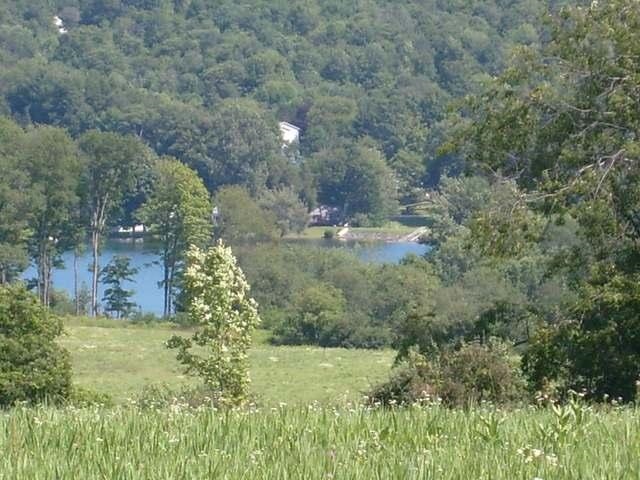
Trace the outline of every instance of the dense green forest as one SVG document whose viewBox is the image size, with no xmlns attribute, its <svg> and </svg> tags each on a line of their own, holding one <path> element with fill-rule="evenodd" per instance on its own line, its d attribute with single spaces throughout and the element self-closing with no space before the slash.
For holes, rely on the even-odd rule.
<svg viewBox="0 0 640 480">
<path fill-rule="evenodd" d="M 89 236 L 94 260 L 90 312 L 98 314 L 97 283 L 102 280 L 118 292 L 117 272 L 131 272 L 126 262 L 98 265 L 98 251 L 111 226 L 143 221 L 161 242 L 158 253 L 164 274 L 165 317 L 180 310 L 186 249 L 192 244 L 206 249 L 216 236 L 233 245 L 273 343 L 353 347 L 393 347 L 407 366 L 372 394 L 382 403 L 412 403 L 426 388 L 452 404 L 486 400 L 501 402 L 520 400 L 534 392 L 566 400 L 574 389 L 597 401 L 612 395 L 628 402 L 637 396 L 640 358 L 638 331 L 640 248 L 638 58 L 640 7 L 632 0 L 560 8 L 564 2 L 274 2 L 120 1 L 104 2 L 13 2 L 0 12 L 0 167 L 0 284 L 18 279 L 29 259 L 38 266 L 37 290 L 44 307 L 54 306 L 50 275 L 62 251 L 78 250 Z M 276 241 L 288 232 L 302 230 L 316 204 L 339 208 L 341 222 L 378 226 L 401 207 L 428 217 L 429 256 L 405 258 L 399 265 L 371 266 L 341 252 L 284 247 Z M 278 122 L 284 121 L 300 127 L 300 142 L 282 146 Z"/>
<path fill-rule="evenodd" d="M 365 187 L 380 190 L 384 199 L 353 206 L 353 213 L 387 213 L 396 196 L 407 203 L 418 196 L 421 188 L 436 183 L 443 169 L 460 169 L 449 157 L 438 158 L 435 151 L 445 132 L 444 113 L 449 101 L 476 90 L 501 70 L 515 45 L 538 45 L 541 18 L 549 2 L 537 1 L 332 1 L 304 2 L 258 1 L 249 3 L 164 0 L 56 1 L 5 1 L 0 16 L 0 114 L 11 116 L 24 125 L 32 123 L 64 127 L 73 138 L 90 129 L 137 135 L 159 155 L 172 155 L 198 171 L 211 191 L 225 184 L 243 184 L 253 191 L 290 185 L 307 203 L 356 203 L 353 181 L 363 169 L 376 169 L 376 179 Z M 283 160 L 278 135 L 277 121 L 287 121 L 302 128 L 300 145 Z M 63 21 L 66 33 L 61 34 L 53 21 L 55 15 Z"/>
</svg>

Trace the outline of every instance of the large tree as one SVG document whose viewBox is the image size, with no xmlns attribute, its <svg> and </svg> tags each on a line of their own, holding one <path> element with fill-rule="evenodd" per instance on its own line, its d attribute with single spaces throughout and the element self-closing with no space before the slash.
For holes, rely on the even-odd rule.
<svg viewBox="0 0 640 480">
<path fill-rule="evenodd" d="M 151 194 L 138 213 L 140 219 L 160 241 L 160 255 L 163 267 L 164 309 L 164 316 L 171 315 L 176 284 L 176 278 L 181 270 L 184 259 L 184 252 L 192 245 L 203 247 L 212 238 L 212 206 L 207 189 L 202 181 L 193 170 L 173 158 L 162 158 L 155 166 Z"/>
<path fill-rule="evenodd" d="M 30 225 L 32 233 L 29 243 L 29 250 L 38 270 L 38 291 L 43 305 L 48 306 L 50 301 L 51 273 L 54 265 L 58 260 L 59 254 L 71 247 L 76 238 L 72 233 L 73 212 L 77 208 L 79 179 L 81 171 L 81 160 L 78 154 L 76 145 L 64 130 L 53 127 L 43 126 L 31 130 L 26 133 L 21 154 L 21 164 L 28 173 L 31 183 L 33 204 Z"/>
<path fill-rule="evenodd" d="M 273 176 L 277 171 L 274 167 L 280 159 L 280 142 L 276 121 L 256 102 L 243 99 L 236 99 L 223 101 L 215 112 L 211 122 L 211 126 L 206 135 L 206 154 L 199 168 L 210 190 L 226 184 L 242 184 L 254 191 L 273 181 Z"/>
<path fill-rule="evenodd" d="M 524 50 L 505 73 L 496 79 L 486 93 L 474 99 L 467 105 L 457 139 L 468 161 L 516 178 L 526 192 L 512 207 L 516 213 L 525 202 L 558 221 L 564 217 L 576 219 L 582 241 L 581 249 L 567 248 L 558 259 L 558 264 L 570 274 L 579 299 L 565 313 L 563 320 L 541 331 L 525 359 L 526 370 L 536 386 L 541 387 L 547 382 L 559 382 L 563 388 L 587 388 L 593 396 L 599 397 L 605 393 L 630 399 L 635 395 L 635 382 L 640 375 L 640 347 L 638 315 L 638 283 L 640 277 L 640 110 L 638 103 L 640 88 L 640 3 L 633 0 L 614 0 L 607 2 L 593 2 L 589 8 L 567 8 L 550 25 L 550 40 L 541 53 Z M 498 237 L 518 235 L 530 227 L 529 223 L 515 220 L 506 229 L 483 228 L 488 243 L 504 241 Z"/>
<path fill-rule="evenodd" d="M 28 264 L 27 248 L 27 242 L 29 235 L 29 220 L 33 198 L 30 194 L 30 179 L 27 171 L 20 167 L 19 155 L 24 135 L 22 129 L 8 119 L 0 118 L 0 170 L 1 174 L 0 179 L 0 285 L 10 281 Z"/>
<path fill-rule="evenodd" d="M 380 224 L 388 215 L 393 214 L 397 201 L 397 195 L 395 178 L 393 172 L 386 164 L 381 154 L 373 147 L 364 143 L 345 143 L 340 146 L 322 151 L 311 159 L 309 166 L 316 179 L 319 202 L 340 208 L 345 219 L 353 219 L 356 215 L 367 216 L 372 223 Z"/>
<path fill-rule="evenodd" d="M 82 136 L 79 141 L 79 145 L 86 159 L 86 167 L 83 180 L 84 197 L 83 201 L 88 211 L 92 253 L 92 266 L 91 311 L 94 316 L 98 314 L 98 282 L 100 270 L 99 257 L 101 240 L 110 218 L 119 206 L 126 194 L 132 190 L 135 184 L 137 175 L 149 159 L 149 153 L 145 146 L 135 137 L 95 131 L 90 131 Z"/>
</svg>

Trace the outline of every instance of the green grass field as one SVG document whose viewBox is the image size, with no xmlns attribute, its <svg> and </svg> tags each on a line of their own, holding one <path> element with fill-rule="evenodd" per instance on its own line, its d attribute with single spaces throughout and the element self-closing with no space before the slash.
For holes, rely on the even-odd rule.
<svg viewBox="0 0 640 480">
<path fill-rule="evenodd" d="M 365 409 L 361 407 L 334 409 L 299 406 L 223 413 L 205 409 L 199 410 L 75 409 L 16 409 L 0 414 L 0 479 L 22 480 L 55 479 L 305 479 L 401 480 L 420 479 L 466 480 L 471 479 L 500 480 L 637 480 L 640 476 L 640 411 L 631 408 L 594 411 L 580 408 L 577 412 L 527 409 L 506 412 L 488 409 L 450 410 L 437 406 L 390 411 Z"/>
<path fill-rule="evenodd" d="M 394 352 L 268 346 L 266 332 L 257 332 L 251 358 L 254 394 L 263 399 L 258 405 L 226 412 L 204 407 L 194 409 L 177 403 L 157 409 L 143 408 L 126 400 L 140 392 L 145 384 L 166 383 L 174 387 L 187 382 L 170 352 L 162 344 L 174 332 L 169 325 L 139 326 L 104 320 L 69 319 L 62 343 L 71 351 L 76 384 L 110 394 L 121 404 L 111 407 L 18 407 L 0 413 L 0 480 L 99 479 L 292 479 L 414 480 L 422 479 L 549 480 L 637 480 L 640 476 L 640 410 L 636 407 L 591 407 L 575 402 L 559 408 L 524 408 L 504 410 L 488 405 L 454 410 L 435 404 L 393 409 L 371 408 L 358 404 L 358 393 L 388 374 Z"/>
<path fill-rule="evenodd" d="M 194 381 L 182 375 L 179 365 L 175 359 L 175 352 L 165 348 L 163 343 L 176 332 L 167 325 L 138 326 L 115 321 L 69 319 L 65 326 L 66 333 L 60 342 L 71 352 L 74 380 L 77 385 L 110 395 L 118 404 L 137 395 L 145 385 L 163 383 L 176 387 Z M 313 347 L 274 347 L 267 343 L 267 334 L 263 331 L 257 331 L 254 340 L 254 345 L 250 352 L 252 392 L 259 402 L 268 405 L 277 405 L 281 402 L 293 404 L 305 404 L 315 401 L 326 403 L 339 403 L 348 400 L 356 400 L 372 384 L 386 378 L 395 356 L 392 351 L 377 351 L 317 348 Z"/>
</svg>

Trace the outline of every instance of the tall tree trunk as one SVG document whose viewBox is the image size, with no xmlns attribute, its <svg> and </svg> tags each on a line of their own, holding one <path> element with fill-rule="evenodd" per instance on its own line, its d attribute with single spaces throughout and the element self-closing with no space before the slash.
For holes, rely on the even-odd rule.
<svg viewBox="0 0 640 480">
<path fill-rule="evenodd" d="M 77 245 L 74 249 L 74 259 L 73 263 L 74 275 L 74 293 L 75 315 L 79 316 L 80 312 L 80 308 L 78 288 L 78 249 Z"/>
<path fill-rule="evenodd" d="M 38 268 L 38 276 L 37 280 L 38 286 L 38 294 L 42 305 L 48 308 L 48 299 L 49 293 L 48 288 L 49 280 L 47 274 L 48 266 L 47 249 L 46 240 L 41 240 L 38 250 L 37 266 Z"/>
<path fill-rule="evenodd" d="M 168 260 L 166 256 L 163 262 L 164 270 L 163 287 L 164 294 L 163 317 L 167 318 L 169 314 L 169 298 L 170 294 L 169 273 L 169 267 Z"/>
<path fill-rule="evenodd" d="M 98 229 L 93 227 L 92 234 L 92 281 L 91 304 L 91 312 L 93 317 L 98 316 L 98 288 L 99 266 L 99 247 L 100 235 Z"/>
<path fill-rule="evenodd" d="M 39 262 L 38 275 L 38 284 L 41 303 L 44 307 L 48 308 L 50 304 L 51 273 L 51 269 L 52 269 L 50 252 L 46 241 L 41 244 L 38 262 Z"/>
<path fill-rule="evenodd" d="M 169 281 L 168 296 L 167 305 L 168 313 L 170 316 L 172 312 L 173 300 L 174 277 L 175 275 L 175 260 L 172 259 L 172 263 L 170 267 L 169 276 Z"/>
</svg>

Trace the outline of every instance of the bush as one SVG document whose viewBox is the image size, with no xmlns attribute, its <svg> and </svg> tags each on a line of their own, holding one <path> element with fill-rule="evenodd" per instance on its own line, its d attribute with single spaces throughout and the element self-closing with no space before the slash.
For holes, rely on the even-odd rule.
<svg viewBox="0 0 640 480">
<path fill-rule="evenodd" d="M 361 312 L 346 310 L 347 303 L 342 291 L 329 284 L 320 282 L 296 292 L 289 309 L 273 327 L 272 343 L 279 345 L 316 345 L 327 348 L 332 347 L 357 348 L 381 348 L 391 342 L 389 329 L 372 323 L 367 315 Z"/>
<path fill-rule="evenodd" d="M 78 408 L 84 408 L 94 406 L 109 407 L 113 407 L 114 403 L 113 399 L 109 394 L 96 392 L 96 391 L 80 387 L 74 386 L 66 403 Z"/>
<path fill-rule="evenodd" d="M 411 404 L 432 398 L 438 398 L 447 406 L 465 406 L 486 402 L 501 404 L 518 402 L 524 400 L 526 394 L 525 383 L 520 371 L 518 363 L 510 350 L 505 344 L 493 340 L 486 344 L 473 343 L 463 344 L 456 350 L 445 349 L 437 352 L 429 359 L 415 352 L 410 353 L 408 362 L 393 373 L 388 381 L 374 388 L 368 395 L 371 402 L 385 405 L 402 404 Z"/>
<path fill-rule="evenodd" d="M 59 346 L 54 339 L 63 331 L 60 319 L 48 313 L 40 304 L 37 298 L 26 290 L 22 284 L 0 286 L 0 406 L 9 406 L 21 401 L 34 402 L 48 401 L 56 403 L 68 399 L 71 393 L 71 368 L 68 352 Z"/>
</svg>

